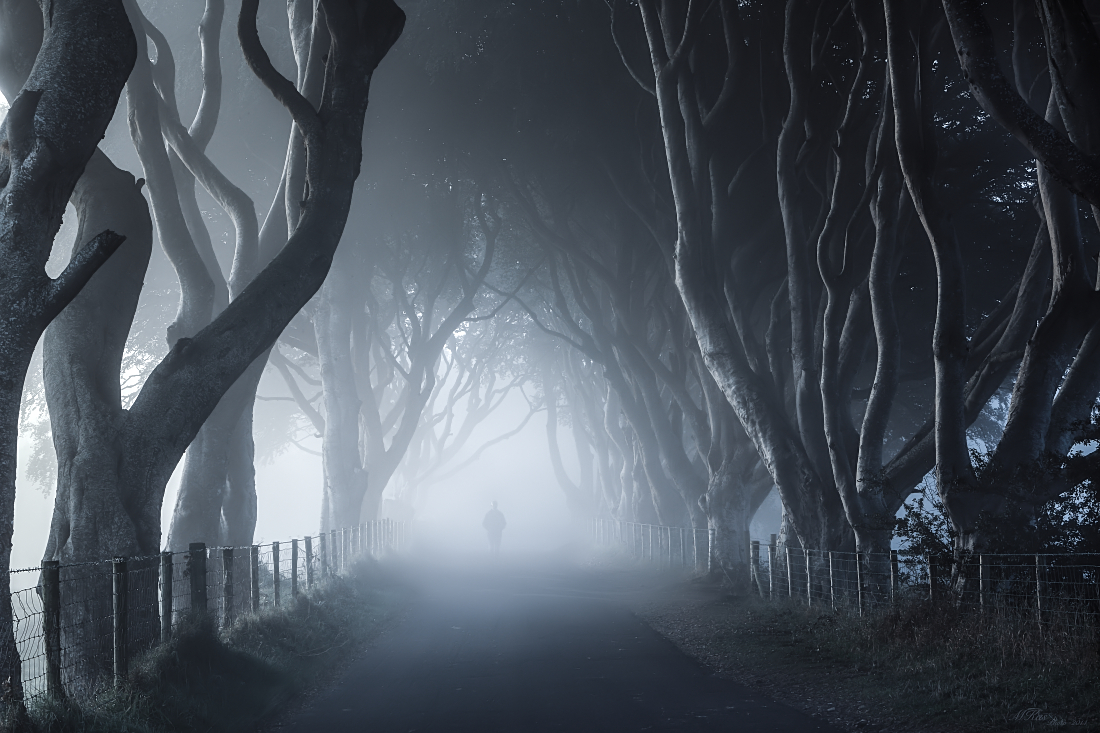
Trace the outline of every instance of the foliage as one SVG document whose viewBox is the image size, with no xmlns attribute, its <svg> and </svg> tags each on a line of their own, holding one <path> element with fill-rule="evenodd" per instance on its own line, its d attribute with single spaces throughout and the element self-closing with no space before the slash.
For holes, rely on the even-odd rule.
<svg viewBox="0 0 1100 733">
<path fill-rule="evenodd" d="M 937 556 L 950 555 L 953 551 L 955 532 L 946 514 L 941 500 L 934 487 L 934 482 L 927 479 L 918 487 L 920 491 L 908 500 L 903 507 L 903 515 L 897 519 L 894 532 L 896 538 L 902 542 L 902 548 L 898 553 L 904 557 L 918 558 L 928 556 Z"/>
</svg>

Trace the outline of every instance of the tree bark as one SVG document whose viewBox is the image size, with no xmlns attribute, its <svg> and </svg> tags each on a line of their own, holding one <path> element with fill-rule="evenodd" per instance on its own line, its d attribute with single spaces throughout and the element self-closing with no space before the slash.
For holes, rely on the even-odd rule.
<svg viewBox="0 0 1100 733">
<path fill-rule="evenodd" d="M 33 348 L 50 322 L 67 306 L 122 243 L 123 238 L 107 231 L 83 245 L 60 277 L 50 280 L 44 271 L 64 209 L 106 129 L 136 57 L 135 42 L 120 2 L 52 2 L 49 16 L 42 18 L 41 48 L 12 48 L 4 84 L 25 78 L 18 96 L 5 87 L 13 103 L 0 131 L 4 139 L 0 151 L 0 185 L 4 185 L 0 215 L 0 258 L 5 264 L 5 276 L 0 287 L 0 311 L 6 315 L 0 328 L 0 571 L 0 656 L 0 679 L 8 680 L 17 715 L 22 706 L 21 670 L 12 628 L 9 569 L 14 516 L 18 418 L 23 384 Z M 37 52 L 33 68 L 27 69 L 24 62 Z M 33 30 L 24 40 L 36 43 L 39 37 Z M 29 23 L 33 16 L 27 9 L 21 17 Z"/>
</svg>

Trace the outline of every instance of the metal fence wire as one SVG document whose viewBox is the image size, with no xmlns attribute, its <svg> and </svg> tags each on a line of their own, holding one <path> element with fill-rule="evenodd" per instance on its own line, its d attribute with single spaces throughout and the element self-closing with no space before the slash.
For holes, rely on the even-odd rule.
<svg viewBox="0 0 1100 733">
<path fill-rule="evenodd" d="M 1055 630 L 1067 638 L 1091 639 L 1100 630 L 1100 554 L 977 554 L 960 557 L 913 557 L 894 551 L 886 553 L 849 553 L 777 545 L 774 534 L 769 541 L 751 540 L 749 550 L 749 582 L 760 598 L 796 600 L 809 606 L 861 614 L 914 602 L 946 603 L 965 611 L 970 610 L 1013 624 L 1030 624 L 1041 632 Z M 683 568 L 698 572 L 710 571 L 714 547 L 713 530 L 662 526 L 603 519 L 590 520 L 588 531 L 598 545 L 622 547 L 632 556 L 660 568 Z"/>
<path fill-rule="evenodd" d="M 185 552 L 66 565 L 45 561 L 40 568 L 9 572 L 9 585 L 24 588 L 10 593 L 10 608 L 21 679 L 4 681 L 0 696 L 30 704 L 48 695 L 85 695 L 108 681 L 116 683 L 126 678 L 131 658 L 169 639 L 193 612 L 203 612 L 223 630 L 245 615 L 277 609 L 325 578 L 346 571 L 354 559 L 364 556 L 377 557 L 402 550 L 407 537 L 406 524 L 384 519 L 319 535 L 253 546 L 208 548 L 197 542 Z"/>
</svg>

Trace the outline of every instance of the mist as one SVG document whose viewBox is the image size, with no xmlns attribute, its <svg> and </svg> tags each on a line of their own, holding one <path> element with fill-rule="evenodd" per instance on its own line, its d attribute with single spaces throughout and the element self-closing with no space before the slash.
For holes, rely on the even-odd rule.
<svg viewBox="0 0 1100 733">
<path fill-rule="evenodd" d="M 794 700 L 773 655 L 775 638 L 791 639 L 791 668 L 881 671 L 884 708 L 945 689 L 963 722 L 992 704 L 1005 721 L 1069 696 L 1053 669 L 1094 669 L 1095 553 L 1100 552 L 1100 256 L 1096 8 L 1081 0 L 1053 4 L 764 2 L 413 0 L 60 0 L 0 2 L 0 419 L 0 726 L 65 727 L 49 715 L 129 715 L 93 704 L 154 711 L 176 699 L 148 679 L 177 679 L 183 707 L 165 714 L 178 729 L 250 730 L 262 719 L 287 730 L 444 730 L 641 729 L 838 730 L 870 725 L 871 690 L 834 691 L 816 677 Z M 283 698 L 318 685 L 318 699 L 291 710 Z M 1085 708 L 1070 700 L 1048 718 L 1068 724 Z M 232 679 L 241 689 L 207 690 L 206 679 Z M 952 675 L 1000 696 L 995 706 Z"/>
</svg>

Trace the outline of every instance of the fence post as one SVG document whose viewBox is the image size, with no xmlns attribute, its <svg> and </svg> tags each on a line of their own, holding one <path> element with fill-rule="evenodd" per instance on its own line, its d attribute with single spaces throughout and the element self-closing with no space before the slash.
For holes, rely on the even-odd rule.
<svg viewBox="0 0 1100 733">
<path fill-rule="evenodd" d="M 114 682 L 117 687 L 126 679 L 128 658 L 126 633 L 128 626 L 128 581 L 127 562 L 125 558 L 115 558 L 112 564 L 113 606 L 113 664 Z"/>
<path fill-rule="evenodd" d="M 684 529 L 682 526 L 679 530 L 681 568 L 686 568 L 686 549 L 684 533 Z"/>
<path fill-rule="evenodd" d="M 330 530 L 329 534 L 330 566 L 330 574 L 334 575 L 339 573 L 340 567 L 340 560 L 339 553 L 340 549 L 336 530 Z"/>
<path fill-rule="evenodd" d="M 707 532 L 708 543 L 707 544 L 707 571 L 709 577 L 712 574 L 713 570 L 712 566 L 715 547 L 715 530 L 708 527 Z"/>
<path fill-rule="evenodd" d="M 777 558 L 777 535 L 771 533 L 768 548 L 769 570 L 769 582 L 768 597 L 771 601 L 775 599 L 775 565 Z"/>
<path fill-rule="evenodd" d="M 837 607 L 836 598 L 835 569 L 835 556 L 833 551 L 828 551 L 829 590 L 831 608 L 835 611 Z"/>
<path fill-rule="evenodd" d="M 174 567 L 171 552 L 166 551 L 161 553 L 160 560 L 160 642 L 166 642 L 171 638 L 173 611 L 173 573 Z"/>
<path fill-rule="evenodd" d="M 938 597 L 937 587 L 938 583 L 939 569 L 937 566 L 935 555 L 929 554 L 927 557 L 927 564 L 929 580 L 929 601 L 936 601 Z"/>
<path fill-rule="evenodd" d="M 306 536 L 304 540 L 305 562 L 305 569 L 307 589 L 312 588 L 313 584 L 313 564 L 312 539 L 310 536 Z"/>
<path fill-rule="evenodd" d="M 259 574 L 259 549 L 258 545 L 250 545 L 250 585 L 251 607 L 253 613 L 258 613 L 260 605 Z"/>
<path fill-rule="evenodd" d="M 760 579 L 760 542 L 757 540 L 750 540 L 750 582 L 755 584 L 759 593 L 763 598 L 763 592 L 762 583 Z"/>
<path fill-rule="evenodd" d="M 193 613 L 205 614 L 207 610 L 206 564 L 206 547 L 204 543 L 190 543 L 187 561 L 188 565 L 191 609 Z"/>
<path fill-rule="evenodd" d="M 57 700 L 63 696 L 61 677 L 60 592 L 59 561 L 42 561 L 42 572 L 43 629 L 45 645 L 47 693 Z"/>
<path fill-rule="evenodd" d="M 989 606 L 991 585 L 990 571 L 987 555 L 983 554 L 979 556 L 979 600 L 981 608 L 983 612 L 987 611 Z"/>
<path fill-rule="evenodd" d="M 856 552 L 856 572 L 857 594 L 857 599 L 859 614 L 862 617 L 864 613 L 864 573 L 863 566 L 864 552 Z"/>
<path fill-rule="evenodd" d="M 277 540 L 272 543 L 272 550 L 273 566 L 272 570 L 273 576 L 273 606 L 277 609 L 280 605 L 281 596 L 280 591 L 281 580 L 280 555 L 280 544 Z"/>
<path fill-rule="evenodd" d="M 787 577 L 788 583 L 788 597 L 793 599 L 793 582 L 791 570 L 792 569 L 791 564 L 790 548 L 788 544 L 785 548 Z"/>
<path fill-rule="evenodd" d="M 291 556 L 292 573 L 291 574 L 291 585 L 292 597 L 295 598 L 299 595 L 298 580 L 298 539 L 292 539 Z"/>
<path fill-rule="evenodd" d="M 1040 624 L 1042 623 L 1042 613 L 1043 577 L 1041 555 L 1035 554 L 1035 583 L 1036 605 L 1037 619 Z"/>
<path fill-rule="evenodd" d="M 223 606 L 224 626 L 229 627 L 232 623 L 235 617 L 234 580 L 234 552 L 232 548 L 223 548 L 222 553 L 222 559 L 224 576 L 223 595 Z"/>
<path fill-rule="evenodd" d="M 807 602 L 807 607 L 812 607 L 812 570 L 811 551 L 807 549 L 804 553 L 807 581 L 806 587 L 807 589 L 807 594 L 806 598 Z"/>
<path fill-rule="evenodd" d="M 897 550 L 890 550 L 890 594 L 891 604 L 896 606 L 898 602 L 899 563 Z"/>
<path fill-rule="evenodd" d="M 322 577 L 325 577 L 329 572 L 329 564 L 325 533 L 322 531 L 319 535 L 319 546 L 321 570 Z"/>
</svg>

